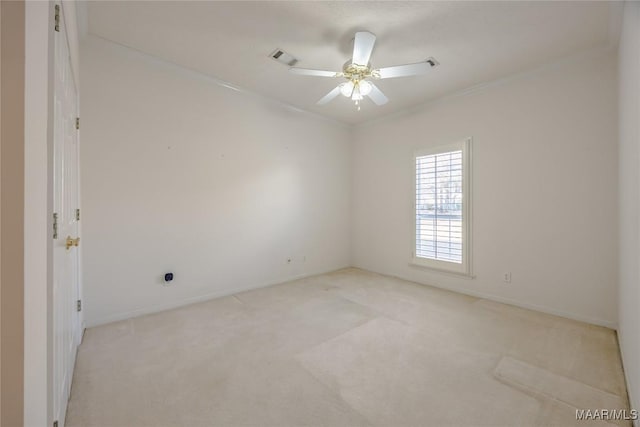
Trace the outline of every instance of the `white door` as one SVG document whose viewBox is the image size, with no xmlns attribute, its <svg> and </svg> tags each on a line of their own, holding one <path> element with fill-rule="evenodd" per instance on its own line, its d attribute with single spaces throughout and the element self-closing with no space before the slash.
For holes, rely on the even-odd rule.
<svg viewBox="0 0 640 427">
<path fill-rule="evenodd" d="M 59 16 L 58 30 L 55 35 L 55 49 L 54 130 L 53 175 L 53 207 L 57 225 L 57 233 L 54 232 L 53 257 L 53 414 L 60 427 L 64 426 L 65 413 L 70 392 L 77 347 L 81 336 L 78 304 L 79 298 L 79 258 L 78 254 L 79 186 L 79 160 L 78 131 L 75 126 L 78 115 L 78 94 L 72 69 L 63 10 L 61 5 L 55 9 Z"/>
</svg>

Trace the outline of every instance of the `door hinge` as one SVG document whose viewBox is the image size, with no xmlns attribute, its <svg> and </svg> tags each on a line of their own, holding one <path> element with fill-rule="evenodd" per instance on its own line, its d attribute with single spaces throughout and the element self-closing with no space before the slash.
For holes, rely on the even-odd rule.
<svg viewBox="0 0 640 427">
<path fill-rule="evenodd" d="M 53 239 L 57 239 L 58 237 L 58 213 L 53 213 Z"/>
<path fill-rule="evenodd" d="M 81 129 L 80 128 L 80 119 L 78 116 L 76 119 L 75 125 L 77 130 Z"/>
<path fill-rule="evenodd" d="M 59 32 L 60 30 L 60 7 L 57 3 L 55 6 L 55 11 L 54 20 L 55 24 L 54 28 L 56 32 Z"/>
<path fill-rule="evenodd" d="M 77 311 L 80 312 L 82 311 L 82 304 L 81 300 L 77 300 Z"/>
<path fill-rule="evenodd" d="M 78 208 L 75 213 L 76 219 L 78 222 L 80 219 L 80 209 Z"/>
</svg>

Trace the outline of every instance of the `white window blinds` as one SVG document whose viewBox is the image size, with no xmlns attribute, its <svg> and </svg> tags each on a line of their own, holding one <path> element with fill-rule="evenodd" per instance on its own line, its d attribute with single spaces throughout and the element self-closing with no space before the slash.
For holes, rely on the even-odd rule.
<svg viewBox="0 0 640 427">
<path fill-rule="evenodd" d="M 456 150 L 426 155 L 416 156 L 415 161 L 416 174 L 415 215 L 415 257 L 419 259 L 427 259 L 459 264 L 463 263 L 465 233 L 463 229 L 465 206 L 464 187 L 463 150 Z"/>
</svg>

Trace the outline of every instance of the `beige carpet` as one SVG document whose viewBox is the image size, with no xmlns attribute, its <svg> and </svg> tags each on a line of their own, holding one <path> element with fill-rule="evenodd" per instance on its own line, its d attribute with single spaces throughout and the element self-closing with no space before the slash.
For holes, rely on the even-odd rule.
<svg viewBox="0 0 640 427">
<path fill-rule="evenodd" d="M 576 421 L 575 409 L 627 409 L 626 390 L 614 331 L 354 269 L 345 270 L 230 296 L 158 314 L 145 316 L 87 330 L 79 350 L 66 426 L 493 426 L 575 426 L 630 425 L 619 421 Z"/>
</svg>

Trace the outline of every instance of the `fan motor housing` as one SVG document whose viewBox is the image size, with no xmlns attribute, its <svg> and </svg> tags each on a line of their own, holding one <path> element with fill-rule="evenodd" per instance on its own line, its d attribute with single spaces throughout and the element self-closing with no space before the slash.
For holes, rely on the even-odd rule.
<svg viewBox="0 0 640 427">
<path fill-rule="evenodd" d="M 348 60 L 343 67 L 343 75 L 347 80 L 356 81 L 360 81 L 370 77 L 377 78 L 375 71 L 371 69 L 371 65 L 369 64 L 365 66 L 354 63 Z"/>
</svg>

